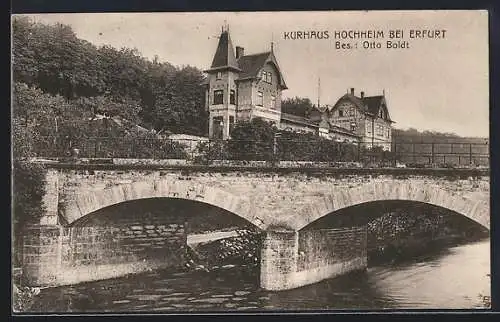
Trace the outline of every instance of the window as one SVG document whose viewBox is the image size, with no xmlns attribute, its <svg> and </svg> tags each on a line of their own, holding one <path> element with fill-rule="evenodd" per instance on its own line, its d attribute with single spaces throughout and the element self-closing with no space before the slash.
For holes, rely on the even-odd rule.
<svg viewBox="0 0 500 322">
<path fill-rule="evenodd" d="M 261 79 L 265 82 L 271 84 L 272 82 L 272 74 L 271 72 L 263 71 L 261 73 Z"/>
<path fill-rule="evenodd" d="M 275 109 L 276 107 L 276 97 L 273 95 L 271 95 L 271 99 L 270 106 L 271 109 Z"/>
<path fill-rule="evenodd" d="M 222 72 L 217 72 L 216 77 L 217 81 L 218 80 L 222 78 Z"/>
<path fill-rule="evenodd" d="M 354 131 L 352 132 L 356 131 L 356 123 L 355 122 L 351 122 L 350 127 L 351 131 Z"/>
<path fill-rule="evenodd" d="M 234 106 L 235 102 L 235 90 L 230 90 L 230 104 L 233 104 Z"/>
<path fill-rule="evenodd" d="M 259 106 L 263 106 L 263 92 L 259 92 L 261 91 L 257 92 L 257 104 L 255 105 Z"/>
<path fill-rule="evenodd" d="M 344 116 L 344 112 L 343 109 L 339 109 L 338 114 L 339 112 L 339 117 L 343 117 Z"/>
<path fill-rule="evenodd" d="M 381 109 L 380 108 L 379 117 L 381 118 L 385 117 L 383 115 L 383 110 Z"/>
<path fill-rule="evenodd" d="M 223 104 L 223 90 L 215 90 L 214 93 L 214 98 L 213 103 L 214 105 Z"/>
<path fill-rule="evenodd" d="M 234 116 L 229 116 L 229 134 L 230 136 L 234 127 Z"/>
<path fill-rule="evenodd" d="M 355 109 L 353 108 L 352 107 L 349 111 L 349 116 L 354 116 L 355 114 Z"/>
</svg>

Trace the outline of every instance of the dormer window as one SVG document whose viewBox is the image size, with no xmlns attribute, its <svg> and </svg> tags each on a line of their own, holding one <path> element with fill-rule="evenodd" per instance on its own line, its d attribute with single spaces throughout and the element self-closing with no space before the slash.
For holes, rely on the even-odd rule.
<svg viewBox="0 0 500 322">
<path fill-rule="evenodd" d="M 218 80 L 222 79 L 222 72 L 217 72 L 216 77 L 217 81 Z"/>
<path fill-rule="evenodd" d="M 263 71 L 261 73 L 261 79 L 265 82 L 271 84 L 272 84 L 272 74 L 271 72 Z"/>
</svg>

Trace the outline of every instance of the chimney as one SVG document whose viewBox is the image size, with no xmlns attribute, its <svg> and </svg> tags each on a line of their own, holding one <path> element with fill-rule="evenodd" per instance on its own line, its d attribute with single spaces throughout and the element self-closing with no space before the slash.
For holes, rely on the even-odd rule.
<svg viewBox="0 0 500 322">
<path fill-rule="evenodd" d="M 364 98 L 364 94 L 365 94 L 363 90 L 362 92 L 361 90 L 360 95 L 362 99 Z"/>
<path fill-rule="evenodd" d="M 354 88 L 350 88 L 350 94 L 353 95 L 354 95 Z"/>
<path fill-rule="evenodd" d="M 244 48 L 239 46 L 236 46 L 236 59 L 238 59 L 243 56 L 244 56 Z"/>
</svg>

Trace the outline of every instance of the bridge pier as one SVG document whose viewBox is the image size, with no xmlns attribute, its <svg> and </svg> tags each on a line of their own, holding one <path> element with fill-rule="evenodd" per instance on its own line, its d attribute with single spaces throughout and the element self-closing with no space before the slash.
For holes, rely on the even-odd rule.
<svg viewBox="0 0 500 322">
<path fill-rule="evenodd" d="M 362 227 L 298 231 L 276 230 L 267 231 L 264 240 L 261 253 L 261 273 L 260 280 L 262 288 L 274 291 L 286 290 L 300 287 L 318 282 L 325 279 L 331 278 L 358 270 L 364 270 L 367 266 L 367 226 Z"/>
<path fill-rule="evenodd" d="M 298 231 L 277 230 L 273 231 L 271 230 L 266 232 L 262 245 L 261 256 L 261 266 L 260 283 L 261 288 L 268 290 L 282 290 L 291 289 L 297 287 L 295 279 L 295 274 L 297 270 L 298 248 Z"/>
</svg>

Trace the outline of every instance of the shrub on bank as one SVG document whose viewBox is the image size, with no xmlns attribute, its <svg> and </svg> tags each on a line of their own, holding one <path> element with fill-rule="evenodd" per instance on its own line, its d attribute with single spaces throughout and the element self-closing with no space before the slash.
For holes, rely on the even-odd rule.
<svg viewBox="0 0 500 322">
<path fill-rule="evenodd" d="M 45 168 L 41 165 L 32 163 L 24 162 L 14 159 L 13 170 L 13 183 L 12 188 L 13 202 L 12 209 L 13 231 L 13 241 L 15 246 L 14 253 L 14 265 L 17 266 L 20 262 L 22 258 L 22 244 L 23 230 L 26 225 L 38 222 L 44 211 L 42 200 L 44 193 Z"/>
</svg>

